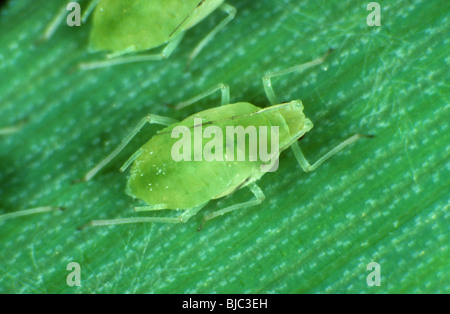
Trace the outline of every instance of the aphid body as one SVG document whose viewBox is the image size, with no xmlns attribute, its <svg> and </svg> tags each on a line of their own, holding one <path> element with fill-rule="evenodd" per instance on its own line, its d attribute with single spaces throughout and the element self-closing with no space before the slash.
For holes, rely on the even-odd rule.
<svg viewBox="0 0 450 314">
<path fill-rule="evenodd" d="M 127 188 L 127 193 L 132 196 L 143 200 L 149 204 L 164 204 L 167 209 L 191 208 L 231 193 L 238 188 L 254 183 L 265 173 L 261 169 L 264 161 L 259 158 L 254 161 L 249 161 L 249 151 L 247 148 L 244 162 L 236 159 L 227 162 L 224 150 L 222 161 L 195 161 L 193 157 L 188 161 L 173 161 L 170 148 L 179 140 L 171 137 L 172 129 L 181 125 L 190 129 L 205 128 L 211 123 L 221 129 L 221 133 L 226 134 L 226 128 L 231 125 L 246 127 L 253 126 L 259 131 L 259 126 L 278 126 L 279 147 L 277 151 L 281 152 L 312 128 L 312 123 L 303 113 L 303 104 L 299 101 L 293 101 L 287 104 L 277 105 L 264 109 L 255 106 L 249 103 L 242 102 L 223 106 L 202 111 L 164 129 L 154 136 L 138 151 L 137 156 L 132 166 Z M 200 126 L 194 124 L 194 118 L 201 118 L 204 123 Z M 270 134 L 262 139 L 267 141 L 267 146 L 270 146 Z M 203 140 L 201 151 L 203 151 L 208 142 Z M 233 141 L 236 152 L 243 147 L 237 147 L 237 142 Z M 192 137 L 190 142 L 194 143 L 194 132 L 190 132 Z M 222 147 L 226 147 L 226 139 L 224 135 Z M 257 139 L 261 136 L 257 130 Z"/>
</svg>

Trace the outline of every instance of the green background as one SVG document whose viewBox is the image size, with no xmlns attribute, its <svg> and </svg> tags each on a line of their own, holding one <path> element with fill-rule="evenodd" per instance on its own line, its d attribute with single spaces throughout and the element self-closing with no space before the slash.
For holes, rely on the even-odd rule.
<svg viewBox="0 0 450 314">
<path fill-rule="evenodd" d="M 188 72 L 183 71 L 188 55 L 203 36 L 225 16 L 218 10 L 190 31 L 170 59 L 166 61 L 124 65 L 90 71 L 79 71 L 77 66 L 80 62 L 102 58 L 87 51 L 90 23 L 78 28 L 60 27 L 50 41 L 36 45 L 45 28 L 66 1 L 9 0 L 0 10 L 0 126 L 27 121 L 20 132 L 0 138 L 0 207 L 4 213 L 42 205 L 65 205 L 66 211 L 19 218 L 0 224 L 0 292 L 33 293 L 399 293 L 450 292 L 449 209 L 449 105 L 449 1 L 380 1 L 382 27 L 368 27 L 366 23 L 368 1 L 284 0 L 229 0 L 238 10 L 237 16 L 200 54 Z M 90 182 L 72 185 L 71 181 L 81 177 L 113 148 L 145 114 L 152 113 L 181 119 L 197 111 L 216 106 L 221 102 L 219 93 L 187 109 L 176 111 L 172 106 L 222 82 L 230 85 L 232 102 L 248 101 L 261 106 L 268 106 L 261 82 L 264 73 L 309 61 L 322 55 L 331 47 L 336 48 L 325 64 L 300 74 L 294 74 L 272 81 L 281 100 L 303 99 L 306 113 L 315 126 L 300 143 L 307 157 L 311 162 L 354 133 L 375 134 L 376 138 L 360 140 L 312 173 L 302 173 L 291 151 L 282 153 L 279 171 L 264 175 L 259 183 L 267 198 L 263 204 L 214 219 L 197 232 L 204 214 L 252 198 L 248 190 L 241 190 L 229 197 L 213 201 L 185 225 L 150 224 L 76 229 L 93 219 L 132 217 L 134 201 L 124 193 L 127 175 L 117 171 L 123 162 L 160 127 L 148 125 L 124 152 Z M 81 264 L 81 287 L 67 287 L 67 265 L 70 261 Z M 366 282 L 370 261 L 381 265 L 381 287 L 369 287 Z M 160 212 L 147 215 L 164 216 L 178 213 Z M 179 178 L 194 183 L 196 178 Z"/>
</svg>

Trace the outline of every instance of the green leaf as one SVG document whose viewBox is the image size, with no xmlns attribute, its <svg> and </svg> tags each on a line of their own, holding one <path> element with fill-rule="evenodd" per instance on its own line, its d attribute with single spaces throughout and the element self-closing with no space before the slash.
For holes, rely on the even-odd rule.
<svg viewBox="0 0 450 314">
<path fill-rule="evenodd" d="M 236 18 L 205 47 L 188 71 L 184 71 L 188 55 L 206 32 L 225 17 L 218 11 L 188 32 L 175 53 L 166 61 L 124 65 L 90 71 L 79 71 L 79 62 L 101 58 L 87 52 L 90 22 L 80 28 L 61 26 L 49 41 L 37 44 L 48 24 L 60 10 L 64 2 L 9 0 L 0 10 L 0 126 L 7 126 L 26 121 L 20 132 L 0 138 L 0 208 L 6 213 L 43 205 L 64 206 L 67 210 L 7 220 L 0 225 L 0 292 L 9 293 L 336 293 L 449 293 L 450 264 L 449 241 L 449 84 L 449 1 L 381 1 L 381 27 L 369 27 L 366 23 L 368 1 L 283 0 L 228 1 L 239 10 Z M 260 79 L 265 73 L 310 61 L 324 54 L 332 46 L 335 50 L 323 66 L 274 80 L 274 87 L 282 101 L 302 98 L 306 113 L 315 126 L 299 144 L 311 162 L 354 133 L 374 134 L 374 139 L 362 139 L 311 173 L 303 173 L 290 150 L 281 154 L 279 171 L 264 175 L 259 183 L 266 196 L 264 204 L 215 218 L 196 232 L 205 214 L 251 198 L 248 190 L 241 190 L 228 197 L 210 202 L 199 214 L 183 225 L 148 224 L 76 229 L 93 219 L 133 217 L 133 200 L 124 193 L 127 175 L 117 171 L 121 164 L 157 130 L 157 126 L 149 126 L 107 167 L 88 183 L 71 184 L 109 153 L 145 114 L 152 113 L 181 119 L 197 111 L 219 105 L 219 94 L 189 108 L 178 112 L 171 107 L 219 83 L 230 84 L 232 102 L 246 101 L 262 106 L 268 106 Z M 77 262 L 81 267 L 81 287 L 69 287 L 66 282 L 67 264 Z M 366 266 L 373 261 L 381 265 L 381 287 L 368 287 L 366 279 L 370 272 Z M 177 213 L 164 212 L 147 214 L 165 216 Z"/>
</svg>

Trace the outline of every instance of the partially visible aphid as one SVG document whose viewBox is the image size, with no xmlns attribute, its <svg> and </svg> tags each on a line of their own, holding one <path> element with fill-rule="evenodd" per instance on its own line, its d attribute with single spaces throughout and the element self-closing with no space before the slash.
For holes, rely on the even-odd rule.
<svg viewBox="0 0 450 314">
<path fill-rule="evenodd" d="M 105 60 L 80 64 L 81 68 L 90 69 L 126 63 L 167 59 L 178 45 L 186 31 L 200 22 L 218 8 L 227 14 L 227 17 L 208 33 L 194 49 L 190 55 L 188 61 L 188 66 L 209 41 L 233 19 L 237 9 L 221 0 L 97 0 L 92 0 L 83 15 L 82 20 L 83 25 L 93 11 L 93 25 L 90 36 L 90 50 L 94 52 L 104 51 L 109 53 Z M 64 9 L 62 14 L 55 17 L 48 27 L 44 35 L 44 39 L 49 39 L 63 19 L 67 13 Z M 145 51 L 165 45 L 160 53 L 152 54 L 135 54 Z"/>
<path fill-rule="evenodd" d="M 359 134 L 352 136 L 331 150 L 311 165 L 305 158 L 298 145 L 298 139 L 313 128 L 312 122 L 304 115 L 302 102 L 298 100 L 280 104 L 272 87 L 271 78 L 288 74 L 295 71 L 301 71 L 323 62 L 326 56 L 311 62 L 268 74 L 263 79 L 264 89 L 271 104 L 269 108 L 262 109 L 246 102 L 230 104 L 229 86 L 222 84 L 179 105 L 178 109 L 188 106 L 221 89 L 222 94 L 222 106 L 199 112 L 180 122 L 170 118 L 150 114 L 143 118 L 115 150 L 84 176 L 83 180 L 88 181 L 95 175 L 119 153 L 141 129 L 147 123 L 161 124 L 166 126 L 137 151 L 131 157 L 119 170 L 124 171 L 132 164 L 131 172 L 126 191 L 130 196 L 143 200 L 148 206 L 136 208 L 136 211 L 151 211 L 167 209 L 183 209 L 183 213 L 177 217 L 141 217 L 91 221 L 88 225 L 93 226 L 148 222 L 184 223 L 204 207 L 209 200 L 226 196 L 243 187 L 249 187 L 255 198 L 248 201 L 230 206 L 206 216 L 203 220 L 208 220 L 231 211 L 260 204 L 266 198 L 256 183 L 263 175 L 262 167 L 266 164 L 262 159 L 239 161 L 227 159 L 224 151 L 219 152 L 224 158 L 220 161 L 183 161 L 175 161 L 171 150 L 179 140 L 173 137 L 173 130 L 178 127 L 199 132 L 206 132 L 206 127 L 213 126 L 226 133 L 228 127 L 240 126 L 244 127 L 277 126 L 279 136 L 277 156 L 271 156 L 278 158 L 279 152 L 291 147 L 302 169 L 307 172 L 315 169 L 328 159 L 363 136 Z M 270 138 L 266 136 L 258 143 L 265 144 Z M 208 143 L 203 143 L 199 151 L 203 151 Z M 236 152 L 243 148 L 232 144 Z M 197 150 L 192 143 L 192 151 Z M 201 123 L 195 122 L 200 119 Z"/>
</svg>

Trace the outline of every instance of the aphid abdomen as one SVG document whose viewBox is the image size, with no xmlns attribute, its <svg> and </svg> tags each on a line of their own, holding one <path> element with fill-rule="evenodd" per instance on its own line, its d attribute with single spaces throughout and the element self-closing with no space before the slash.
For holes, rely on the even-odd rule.
<svg viewBox="0 0 450 314">
<path fill-rule="evenodd" d="M 237 117 L 257 112 L 261 109 L 249 103 L 238 103 L 214 108 L 197 113 L 176 124 L 162 130 L 141 148 L 141 153 L 132 166 L 127 189 L 127 193 L 132 196 L 143 200 L 152 205 L 165 204 L 168 209 L 190 208 L 206 202 L 241 183 L 258 171 L 258 166 L 247 162 L 236 161 L 230 162 L 225 160 L 221 161 L 206 161 L 202 155 L 202 160 L 194 161 L 194 132 L 195 128 L 199 131 L 199 127 L 194 126 L 194 119 L 201 119 L 204 123 L 200 128 L 202 132 L 209 126 L 208 121 L 215 121 L 214 125 L 220 128 L 222 132 L 226 132 L 226 126 L 232 126 L 238 123 Z M 191 136 L 191 149 L 190 160 L 175 161 L 172 152 L 172 148 L 180 139 L 171 137 L 173 129 L 182 126 L 189 128 Z M 208 141 L 203 140 L 201 147 L 202 151 Z"/>
<path fill-rule="evenodd" d="M 141 153 L 132 166 L 127 188 L 127 193 L 132 196 L 143 200 L 149 204 L 165 204 L 167 209 L 191 208 L 206 202 L 233 186 L 243 181 L 251 175 L 255 167 L 246 162 L 206 161 L 202 155 L 202 160 L 194 160 L 194 118 L 201 119 L 206 123 L 200 127 L 202 131 L 209 126 L 206 122 L 222 119 L 222 123 L 235 124 L 234 117 L 258 111 L 260 108 L 248 103 L 240 103 L 214 108 L 200 112 L 180 122 L 162 130 L 141 148 Z M 189 128 L 191 136 L 191 149 L 190 160 L 175 161 L 171 151 L 173 147 L 181 138 L 171 138 L 172 130 L 178 126 L 183 126 Z M 208 141 L 204 139 L 201 147 L 202 151 Z"/>
</svg>

